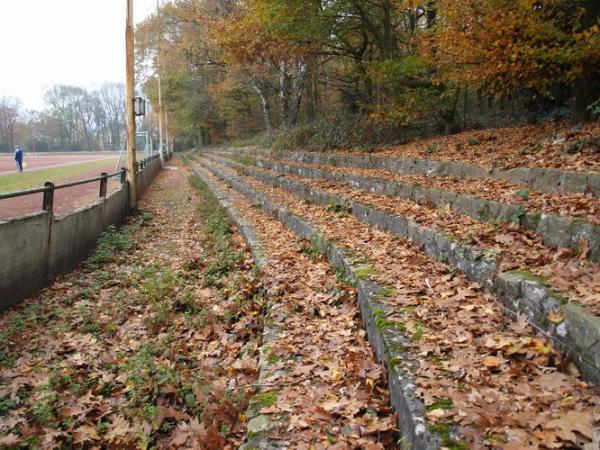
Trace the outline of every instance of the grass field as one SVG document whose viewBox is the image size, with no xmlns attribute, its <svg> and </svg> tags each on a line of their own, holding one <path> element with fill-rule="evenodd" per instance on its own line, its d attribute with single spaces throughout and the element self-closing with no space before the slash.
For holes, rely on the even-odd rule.
<svg viewBox="0 0 600 450">
<path fill-rule="evenodd" d="M 80 173 L 98 169 L 98 175 L 100 174 L 100 170 L 116 163 L 117 157 L 113 159 L 107 159 L 96 161 L 51 168 L 28 172 L 26 171 L 20 174 L 7 175 L 0 177 L 0 193 L 12 192 L 37 187 L 43 186 L 46 181 L 51 181 L 55 182 L 59 180 L 75 176 Z"/>
</svg>

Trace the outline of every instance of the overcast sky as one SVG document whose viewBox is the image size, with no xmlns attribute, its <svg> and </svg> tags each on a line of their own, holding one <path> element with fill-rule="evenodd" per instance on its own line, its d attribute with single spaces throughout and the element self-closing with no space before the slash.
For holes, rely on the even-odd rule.
<svg viewBox="0 0 600 450">
<path fill-rule="evenodd" d="M 44 105 L 42 99 L 44 88 L 57 84 L 69 84 L 89 88 L 107 81 L 125 83 L 125 22 L 126 0 L 0 0 L 0 96 L 20 97 L 25 108 L 41 109 Z M 157 0 L 133 0 L 135 21 L 139 22 L 155 10 Z"/>
</svg>

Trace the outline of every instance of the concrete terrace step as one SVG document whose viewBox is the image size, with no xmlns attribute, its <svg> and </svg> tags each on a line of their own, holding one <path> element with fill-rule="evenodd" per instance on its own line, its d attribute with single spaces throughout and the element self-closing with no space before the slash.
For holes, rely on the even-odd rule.
<svg viewBox="0 0 600 450">
<path fill-rule="evenodd" d="M 308 163 L 335 165 L 342 167 L 354 167 L 380 169 L 387 170 L 401 174 L 421 174 L 470 178 L 488 178 L 505 180 L 513 183 L 526 185 L 541 192 L 559 192 L 564 191 L 574 193 L 592 191 L 596 197 L 600 197 L 600 174 L 593 172 L 565 171 L 560 169 L 520 167 L 507 170 L 490 169 L 472 164 L 454 161 L 423 159 L 408 157 L 403 158 L 386 156 L 334 153 L 310 152 L 271 151 L 254 148 L 241 148 L 235 150 L 249 154 L 258 154 L 272 157 L 277 159 Z"/>
<path fill-rule="evenodd" d="M 355 318 L 354 297 L 348 299 L 353 306 L 326 307 L 331 295 L 324 295 L 332 289 L 329 283 L 336 280 L 333 271 L 323 271 L 323 262 L 311 263 L 309 271 L 296 276 L 292 271 L 289 278 L 282 277 L 282 271 L 289 271 L 301 259 L 310 259 L 296 248 L 304 240 L 281 237 L 281 226 L 277 221 L 257 213 L 252 202 L 245 200 L 204 169 L 193 164 L 193 170 L 206 184 L 227 211 L 252 250 L 256 262 L 265 275 L 265 286 L 268 304 L 265 310 L 265 326 L 259 362 L 260 374 L 257 386 L 261 390 L 251 399 L 248 411 L 248 432 L 245 443 L 239 449 L 271 449 L 290 448 L 301 443 L 295 440 L 290 430 L 298 417 L 310 422 L 312 411 L 319 408 L 320 403 L 313 400 L 327 394 L 327 400 L 331 400 L 331 395 L 341 389 L 340 400 L 350 397 L 370 409 L 373 403 L 364 399 L 368 392 L 376 399 L 382 396 L 369 388 L 368 379 L 362 379 L 358 386 L 352 381 L 352 386 L 327 381 L 332 387 L 324 389 L 319 366 L 316 374 L 311 372 L 310 391 L 294 402 L 302 405 L 302 412 L 293 409 L 289 391 L 283 391 L 279 384 L 295 384 L 294 377 L 301 373 L 304 377 L 296 381 L 303 381 L 306 377 L 306 370 L 311 360 L 302 352 L 316 353 L 326 366 L 330 363 L 339 364 L 351 373 L 355 364 L 345 361 L 349 354 L 362 355 L 369 362 L 366 367 L 379 367 L 364 339 L 344 338 L 349 347 L 348 351 L 339 345 L 339 350 L 333 351 L 327 347 L 330 343 L 325 334 L 346 336 L 350 334 L 363 336 L 363 331 L 358 329 L 360 322 L 344 320 L 349 312 Z M 301 322 L 299 328 L 291 318 L 295 316 L 306 317 L 310 312 L 300 309 L 293 296 L 295 284 L 302 287 L 303 295 L 313 296 L 314 304 L 320 311 L 315 317 Z M 305 341 L 306 350 L 290 347 L 299 331 L 303 340 L 307 330 L 313 330 L 315 323 L 330 320 L 331 309 L 339 312 L 331 323 L 317 331 L 314 342 Z M 283 398 L 284 404 L 275 403 L 280 411 L 265 411 L 265 398 Z M 272 361 L 275 349 L 288 349 L 289 358 L 278 362 Z M 357 437 L 359 443 L 374 445 L 381 437 L 378 429 L 369 440 Z M 391 427 L 393 420 L 386 393 L 383 397 L 388 420 Z M 280 283 L 284 283 L 285 290 L 290 290 L 290 295 L 282 296 Z M 344 420 L 331 417 L 331 426 Z M 313 432 L 315 440 L 321 438 L 318 428 Z M 367 413 L 363 422 L 366 427 L 370 420 Z M 347 354 L 353 346 L 360 346 L 360 353 L 356 349 Z M 321 415 L 328 415 L 322 409 Z"/>
<path fill-rule="evenodd" d="M 384 361 L 388 370 L 390 391 L 393 403 L 400 415 L 398 420 L 402 435 L 400 446 L 407 449 L 464 446 L 464 442 L 456 441 L 455 428 L 445 428 L 441 426 L 435 426 L 426 418 L 428 409 L 418 396 L 416 391 L 417 381 L 410 370 L 423 357 L 413 352 L 419 348 L 410 340 L 415 337 L 407 333 L 401 323 L 387 318 L 398 319 L 398 310 L 389 303 L 389 286 L 375 283 L 365 278 L 364 274 L 365 262 L 363 258 L 358 258 L 351 248 L 345 248 L 340 243 L 329 240 L 320 228 L 309 220 L 293 213 L 275 202 L 270 196 L 251 186 L 235 175 L 217 167 L 213 162 L 201 161 L 206 169 L 288 226 L 299 235 L 311 240 L 315 246 L 325 252 L 332 263 L 343 270 L 349 277 L 353 278 L 359 290 L 359 299 L 364 320 L 370 340 L 377 350 L 378 357 Z"/>
<path fill-rule="evenodd" d="M 251 250 L 254 261 L 259 268 L 263 269 L 268 261 L 268 256 L 264 250 L 263 244 L 257 236 L 253 228 L 236 209 L 233 202 L 226 193 L 202 171 L 195 167 L 191 166 L 193 172 L 203 180 L 225 210 Z M 239 448 L 244 449 L 259 448 L 267 450 L 281 449 L 283 445 L 271 440 L 271 434 L 280 423 L 274 416 L 260 414 L 255 395 L 249 407 L 248 416 L 249 421 L 248 430 L 254 434 Z M 260 351 L 259 366 L 260 372 L 258 382 L 262 383 L 269 373 L 268 354 L 264 349 L 280 334 L 281 330 L 277 325 L 278 320 L 269 313 L 263 331 L 262 346 Z M 267 310 L 272 311 L 272 306 L 271 302 L 267 306 Z"/>
<path fill-rule="evenodd" d="M 472 246 L 457 243 L 443 233 L 420 225 L 408 219 L 379 210 L 374 207 L 307 186 L 303 183 L 281 177 L 274 177 L 252 167 L 212 157 L 211 161 L 230 165 L 240 172 L 267 184 L 278 187 L 316 204 L 327 206 L 336 205 L 346 208 L 360 221 L 395 235 L 401 236 L 421 246 L 422 250 L 434 259 L 448 262 L 464 272 L 470 280 L 475 281 L 487 287 L 516 316 L 526 314 L 530 322 L 549 336 L 576 361 L 586 379 L 600 383 L 600 318 L 590 315 L 574 302 L 568 302 L 565 298 L 543 282 L 534 278 L 530 274 L 518 271 L 502 273 L 498 273 L 498 262 Z"/>
<path fill-rule="evenodd" d="M 322 236 L 313 224 L 273 203 L 258 192 L 226 176 L 216 168 L 206 166 L 209 172 L 226 182 L 239 192 L 261 205 L 263 209 L 274 216 L 297 234 L 308 240 L 327 256 L 332 265 L 343 271 L 357 286 L 361 312 L 369 340 L 375 349 L 378 359 L 384 363 L 387 369 L 388 379 L 392 404 L 398 413 L 398 424 L 403 438 L 401 447 L 408 449 L 437 449 L 441 447 L 442 439 L 438 433 L 433 432 L 426 427 L 425 406 L 416 394 L 414 380 L 402 372 L 396 361 L 400 361 L 404 356 L 401 350 L 408 340 L 399 329 L 377 327 L 377 323 L 387 316 L 389 307 L 380 301 L 386 298 L 378 293 L 386 291 L 384 287 L 358 276 L 357 272 L 363 268 L 363 264 L 357 264 L 349 251 L 339 247 Z M 270 439 L 269 432 L 276 424 L 266 422 L 260 438 L 254 438 L 250 445 L 242 448 L 257 448 L 266 449 L 277 448 Z M 224 194 L 218 192 L 214 183 L 207 183 L 216 195 L 222 199 Z M 279 330 L 266 332 L 265 338 L 269 339 L 268 334 L 276 334 Z M 202 171 L 194 171 L 207 182 L 207 177 L 202 175 Z M 222 203 L 231 210 L 231 201 Z M 251 416 L 255 420 L 258 415 Z"/>
<path fill-rule="evenodd" d="M 306 178 L 346 182 L 351 186 L 369 192 L 406 198 L 415 201 L 425 199 L 431 202 L 439 209 L 449 205 L 455 211 L 469 216 L 478 221 L 487 222 L 503 221 L 508 223 L 517 221 L 524 227 L 533 231 L 541 236 L 544 243 L 554 247 L 575 248 L 583 241 L 587 242 L 590 250 L 588 256 L 593 261 L 600 261 L 600 226 L 591 224 L 577 218 L 564 217 L 556 214 L 526 210 L 521 205 L 486 199 L 475 195 L 455 192 L 407 183 L 372 177 L 364 177 L 350 174 L 262 159 L 246 161 L 250 164 L 255 162 L 257 166 L 285 174 L 290 174 Z"/>
</svg>

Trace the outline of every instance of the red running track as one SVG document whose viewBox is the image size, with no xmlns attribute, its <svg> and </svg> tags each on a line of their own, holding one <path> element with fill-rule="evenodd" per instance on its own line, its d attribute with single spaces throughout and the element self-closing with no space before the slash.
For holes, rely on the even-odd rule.
<svg viewBox="0 0 600 450">
<path fill-rule="evenodd" d="M 49 154 L 39 153 L 36 155 L 29 153 L 24 153 L 24 161 L 27 171 L 38 170 L 42 169 L 67 165 L 77 164 L 115 158 L 118 154 L 95 154 L 91 153 L 57 154 Z M 0 177 L 5 174 L 16 173 L 16 164 L 12 154 L 0 154 Z M 110 170 L 113 171 L 114 167 Z"/>
</svg>

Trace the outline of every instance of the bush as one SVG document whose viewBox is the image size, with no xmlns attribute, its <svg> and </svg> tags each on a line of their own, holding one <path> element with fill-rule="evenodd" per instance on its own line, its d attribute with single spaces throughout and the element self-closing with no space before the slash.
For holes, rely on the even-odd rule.
<svg viewBox="0 0 600 450">
<path fill-rule="evenodd" d="M 385 144 L 394 144 L 406 142 L 410 138 L 414 137 L 416 131 L 408 127 L 401 127 L 386 123 L 379 123 L 348 117 L 345 117 L 330 121 L 323 119 L 301 125 L 288 129 L 279 131 L 269 139 L 264 140 L 263 145 L 276 149 L 301 148 L 316 151 L 322 151 L 338 149 L 356 149 L 366 151 L 372 151 L 378 146 Z"/>
</svg>

